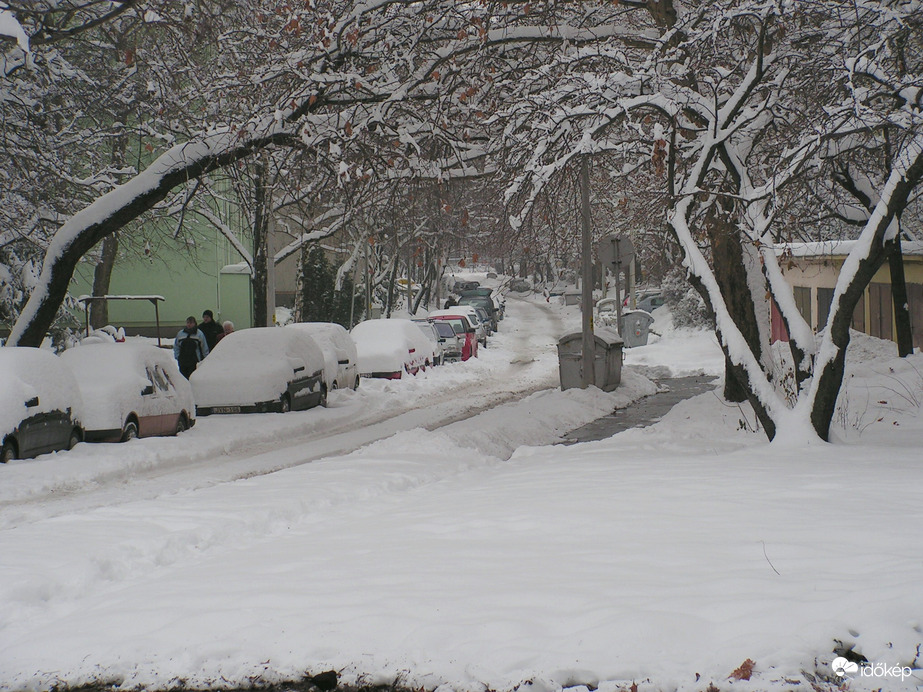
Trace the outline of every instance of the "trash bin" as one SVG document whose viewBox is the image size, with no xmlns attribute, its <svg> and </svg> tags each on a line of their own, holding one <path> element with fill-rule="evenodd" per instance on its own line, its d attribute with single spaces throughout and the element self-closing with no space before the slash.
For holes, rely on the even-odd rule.
<svg viewBox="0 0 923 692">
<path fill-rule="evenodd" d="M 643 346 L 647 344 L 650 327 L 654 320 L 651 314 L 642 310 L 630 310 L 622 313 L 621 332 L 625 347 Z"/>
<path fill-rule="evenodd" d="M 623 339 L 615 332 L 608 329 L 597 329 L 594 334 L 594 386 L 605 391 L 612 391 L 620 384 L 623 357 Z M 582 332 L 576 332 L 564 336 L 558 341 L 559 371 L 562 390 L 573 388 L 581 388 L 583 384 L 582 371 Z"/>
</svg>

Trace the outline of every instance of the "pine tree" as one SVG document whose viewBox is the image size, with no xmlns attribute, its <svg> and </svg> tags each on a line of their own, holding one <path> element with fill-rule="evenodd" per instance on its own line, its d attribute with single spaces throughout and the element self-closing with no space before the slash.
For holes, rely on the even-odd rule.
<svg viewBox="0 0 923 692">
<path fill-rule="evenodd" d="M 334 299 L 334 286 L 335 278 L 329 262 L 324 251 L 320 246 L 315 244 L 306 253 L 302 268 L 302 320 L 307 322 L 316 321 L 326 322 L 331 321 Z"/>
</svg>

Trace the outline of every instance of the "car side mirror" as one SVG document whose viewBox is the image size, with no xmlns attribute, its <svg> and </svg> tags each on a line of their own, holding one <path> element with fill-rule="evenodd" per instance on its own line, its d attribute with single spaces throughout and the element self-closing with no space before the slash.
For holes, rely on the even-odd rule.
<svg viewBox="0 0 923 692">
<path fill-rule="evenodd" d="M 142 396 L 144 396 L 153 395 L 155 390 L 153 385 L 149 385 L 145 387 L 144 387 L 141 392 Z"/>
<path fill-rule="evenodd" d="M 39 404 L 39 398 L 36 396 L 29 399 L 25 402 L 25 406 L 29 408 L 37 407 Z"/>
</svg>

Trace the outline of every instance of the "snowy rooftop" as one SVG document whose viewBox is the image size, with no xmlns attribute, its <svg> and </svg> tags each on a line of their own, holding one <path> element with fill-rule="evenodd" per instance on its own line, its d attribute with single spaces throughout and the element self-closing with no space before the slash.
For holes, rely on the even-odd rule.
<svg viewBox="0 0 923 692">
<path fill-rule="evenodd" d="M 857 241 L 853 240 L 841 240 L 839 241 L 797 242 L 781 244 L 776 246 L 776 252 L 781 255 L 786 252 L 790 252 L 792 256 L 804 258 L 823 257 L 846 257 L 856 245 Z M 902 246 L 903 255 L 923 256 L 923 242 L 917 241 L 903 241 Z"/>
</svg>

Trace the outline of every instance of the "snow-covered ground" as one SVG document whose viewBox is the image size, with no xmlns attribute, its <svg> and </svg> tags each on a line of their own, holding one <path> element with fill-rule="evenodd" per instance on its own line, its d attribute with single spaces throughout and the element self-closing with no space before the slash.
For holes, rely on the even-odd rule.
<svg viewBox="0 0 923 692">
<path fill-rule="evenodd" d="M 511 296 L 501 330 L 477 362 L 446 366 L 400 382 L 364 382 L 358 393 L 337 392 L 328 410 L 205 419 L 178 439 L 144 440 L 121 445 L 89 445 L 0 469 L 0 680 L 3 689 L 35 689 L 102 681 L 129 687 L 232 686 L 291 679 L 335 668 L 345 683 L 470 690 L 554 690 L 566 687 L 655 690 L 830 690 L 841 684 L 831 667 L 837 640 L 866 656 L 872 665 L 848 673 L 850 689 L 911 690 L 923 684 L 919 663 L 923 632 L 923 561 L 920 556 L 923 419 L 923 356 L 897 360 L 882 342 L 861 338 L 851 353 L 847 398 L 838 418 L 837 443 L 781 448 L 754 431 L 753 413 L 709 393 L 682 403 L 659 423 L 592 444 L 554 445 L 561 434 L 655 389 L 644 373 L 720 373 L 722 359 L 711 334 L 661 329 L 650 345 L 629 351 L 623 389 L 558 392 L 554 342 L 580 323 L 575 308 Z"/>
</svg>

